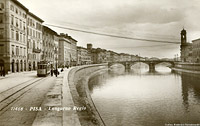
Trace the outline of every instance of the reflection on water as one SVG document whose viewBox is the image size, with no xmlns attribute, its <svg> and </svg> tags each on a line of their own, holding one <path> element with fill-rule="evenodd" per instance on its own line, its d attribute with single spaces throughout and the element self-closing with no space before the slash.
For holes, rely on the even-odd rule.
<svg viewBox="0 0 200 126">
<path fill-rule="evenodd" d="M 191 103 L 193 104 L 200 105 L 199 102 L 200 104 L 200 78 L 196 75 L 187 74 L 183 74 L 181 75 L 182 87 L 182 91 L 183 103 L 185 107 L 185 109 L 188 111 L 192 111 L 192 110 L 191 109 L 193 108 L 189 108 Z M 197 111 L 194 109 L 193 111 Z"/>
<path fill-rule="evenodd" d="M 135 69 L 128 72 L 123 68 L 112 69 L 104 73 L 94 77 L 90 79 L 89 83 L 89 87 L 93 99 L 95 104 L 107 125 L 112 126 L 152 126 L 163 125 L 169 123 L 200 123 L 200 80 L 199 76 L 195 76 L 190 74 L 183 74 L 171 73 L 171 69 L 166 69 L 160 68 L 154 73 L 149 73 L 147 69 Z"/>
</svg>

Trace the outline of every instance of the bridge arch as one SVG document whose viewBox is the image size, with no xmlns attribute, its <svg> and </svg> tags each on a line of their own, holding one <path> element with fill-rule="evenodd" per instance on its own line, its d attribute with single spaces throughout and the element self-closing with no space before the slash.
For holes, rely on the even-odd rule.
<svg viewBox="0 0 200 126">
<path fill-rule="evenodd" d="M 123 62 L 109 62 L 108 65 L 108 67 L 110 67 L 117 64 L 123 65 L 125 68 L 125 63 Z"/>
<path fill-rule="evenodd" d="M 126 69 L 131 69 L 131 66 L 135 64 L 140 62 L 143 63 L 147 64 L 149 67 L 149 71 L 155 71 L 155 66 L 158 64 L 163 63 L 167 62 L 165 63 L 170 63 L 172 67 L 176 64 L 172 61 L 164 61 L 160 60 L 154 61 L 148 61 L 144 60 L 146 61 L 131 61 L 117 62 L 110 62 L 108 63 L 108 67 L 110 67 L 115 64 L 122 64 L 125 68 Z"/>
<path fill-rule="evenodd" d="M 176 64 L 172 61 L 159 61 L 161 62 L 157 61 L 159 62 L 155 62 L 155 65 L 163 63 L 167 63 L 171 64 L 172 67 Z"/>
</svg>

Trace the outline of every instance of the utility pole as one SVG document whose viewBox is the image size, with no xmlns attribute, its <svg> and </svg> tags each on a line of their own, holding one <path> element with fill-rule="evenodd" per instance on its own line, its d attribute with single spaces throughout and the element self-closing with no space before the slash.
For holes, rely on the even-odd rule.
<svg viewBox="0 0 200 126">
<path fill-rule="evenodd" d="M 174 60 L 176 63 L 176 54 L 173 56 L 175 56 Z"/>
<path fill-rule="evenodd" d="M 177 53 L 177 63 L 179 60 L 178 54 Z"/>
<path fill-rule="evenodd" d="M 57 78 L 58 70 L 58 62 L 57 64 L 58 60 L 57 49 L 56 47 L 56 76 Z"/>
</svg>

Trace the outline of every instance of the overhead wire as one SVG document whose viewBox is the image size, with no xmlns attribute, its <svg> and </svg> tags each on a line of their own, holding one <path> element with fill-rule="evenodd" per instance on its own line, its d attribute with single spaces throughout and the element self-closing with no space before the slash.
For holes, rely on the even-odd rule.
<svg viewBox="0 0 200 126">
<path fill-rule="evenodd" d="M 142 30 L 142 34 L 141 31 L 137 31 L 123 30 L 121 28 L 119 29 L 120 28 L 115 28 L 113 29 L 109 28 L 109 30 L 105 27 L 103 28 L 106 28 L 102 30 L 102 27 L 98 26 L 93 26 L 89 25 L 91 26 L 80 24 L 72 23 L 64 21 L 61 21 L 61 23 L 74 28 L 77 27 L 78 27 L 78 29 L 82 28 L 84 29 L 88 29 L 86 30 L 91 29 L 89 30 L 94 29 L 95 29 L 96 32 L 107 32 L 111 32 L 117 34 L 124 34 L 128 35 L 127 34 L 136 36 L 149 37 L 153 38 L 156 37 L 163 39 L 172 39 L 177 41 L 178 39 L 179 41 L 179 37 L 172 35 L 167 35 L 151 33 L 143 31 Z M 99 31 L 99 28 L 101 28 L 101 30 Z"/>
<path fill-rule="evenodd" d="M 146 47 L 148 48 L 148 47 L 173 46 L 171 44 L 169 45 L 169 44 L 162 44 L 162 45 L 133 46 L 133 47 L 130 46 L 129 47 L 113 47 L 113 48 L 145 48 Z M 174 46 L 174 45 L 173 45 Z"/>
<path fill-rule="evenodd" d="M 84 30 L 73 28 L 61 26 L 50 24 L 45 24 L 45 25 L 58 28 L 65 29 L 73 31 L 75 31 L 79 32 L 92 34 L 97 35 L 105 36 L 109 37 L 113 37 L 122 39 L 135 40 L 150 42 L 158 43 L 162 43 L 175 44 L 180 44 L 180 42 L 173 41 L 175 42 L 162 40 L 147 39 L 141 38 L 131 37 L 123 36 L 115 35 L 104 33 L 95 32 L 86 30 Z"/>
</svg>

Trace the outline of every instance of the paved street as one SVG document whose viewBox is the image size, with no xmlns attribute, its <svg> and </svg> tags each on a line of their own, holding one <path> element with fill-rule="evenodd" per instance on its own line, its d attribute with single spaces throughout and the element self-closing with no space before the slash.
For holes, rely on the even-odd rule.
<svg viewBox="0 0 200 126">
<path fill-rule="evenodd" d="M 47 92 L 49 91 L 51 87 L 53 87 L 57 78 L 54 75 L 53 77 L 49 76 L 44 78 L 39 78 L 36 76 L 36 72 L 35 71 L 33 72 L 28 72 L 12 74 L 8 75 L 7 77 L 0 80 L 1 88 L 0 86 L 1 93 L 1 98 L 10 93 L 5 93 L 7 90 L 15 86 L 13 93 L 18 92 L 14 95 L 12 95 L 8 97 L 9 101 L 3 100 L 4 101 L 0 100 L 1 108 L 3 104 L 4 105 L 6 106 L 0 112 L 0 126 L 19 126 L 17 125 L 24 126 L 31 126 L 37 114 L 38 110 L 32 107 L 37 107 L 38 109 L 41 105 L 45 97 Z M 28 89 L 26 88 L 22 90 L 18 91 L 17 92 L 18 89 L 16 87 L 22 83 L 25 83 L 30 82 L 35 82 L 30 86 L 28 86 Z M 15 102 L 9 102 L 14 99 L 17 99 L 13 101 Z"/>
<path fill-rule="evenodd" d="M 80 126 L 80 124 L 76 111 L 72 110 L 68 111 L 68 110 L 64 112 L 62 111 L 49 110 L 49 108 L 56 107 L 73 107 L 74 105 L 71 94 L 69 88 L 68 81 L 68 75 L 69 69 L 65 69 L 64 72 L 60 72 L 57 78 L 56 76 L 51 77 L 50 75 L 46 77 L 37 77 L 35 72 L 28 72 L 12 74 L 9 75 L 5 78 L 1 78 L 0 83 L 1 81 L 0 104 L 0 126 L 32 126 L 30 125 L 37 126 L 42 126 L 46 125 L 51 126 L 58 125 L 60 126 L 64 124 L 69 125 L 73 125 Z"/>
<path fill-rule="evenodd" d="M 36 71 L 27 71 L 29 72 L 14 73 L 9 74 L 4 77 L 0 77 L 0 93 L 10 88 L 25 82 L 28 81 L 32 80 L 37 78 L 37 74 Z"/>
</svg>

